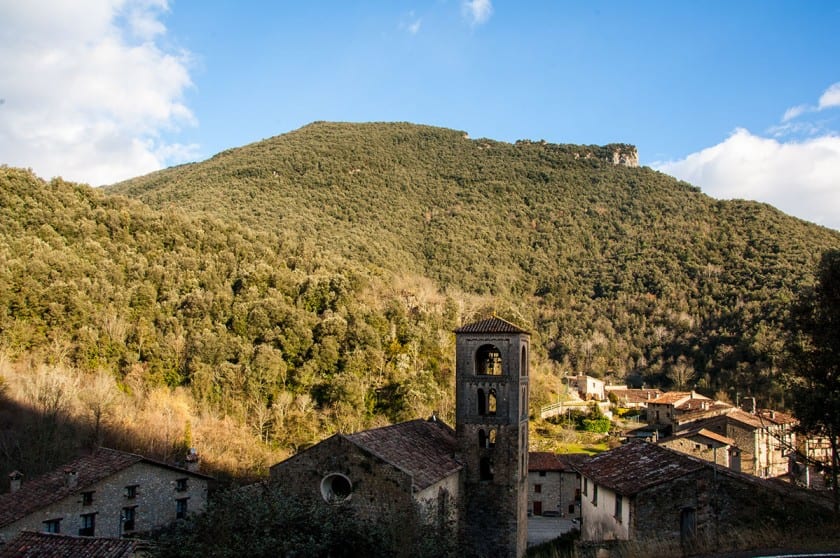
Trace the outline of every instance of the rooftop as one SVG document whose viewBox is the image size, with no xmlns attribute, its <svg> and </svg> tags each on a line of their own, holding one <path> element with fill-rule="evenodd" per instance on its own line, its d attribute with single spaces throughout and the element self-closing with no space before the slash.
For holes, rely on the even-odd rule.
<svg viewBox="0 0 840 558">
<path fill-rule="evenodd" d="M 84 537 L 23 531 L 15 537 L 0 547 L 0 558 L 123 558 L 133 556 L 139 544 L 136 540 L 90 537 Z"/>
<path fill-rule="evenodd" d="M 576 466 L 590 457 L 586 454 L 559 454 L 551 452 L 529 452 L 528 471 L 557 471 L 576 472 Z"/>
<path fill-rule="evenodd" d="M 616 448 L 600 454 L 579 465 L 580 472 L 595 482 L 626 496 L 635 494 L 650 487 L 673 480 L 703 468 L 704 464 L 687 456 L 650 443 L 634 440 Z"/>
<path fill-rule="evenodd" d="M 667 392 L 655 399 L 648 402 L 650 404 L 660 404 L 675 405 L 680 403 L 686 399 L 696 399 L 709 401 L 709 398 L 693 392 Z"/>
<path fill-rule="evenodd" d="M 494 316 L 491 318 L 463 325 L 455 330 L 455 333 L 485 333 L 528 334 L 529 332 L 501 318 Z"/>
<path fill-rule="evenodd" d="M 417 419 L 388 426 L 345 435 L 346 439 L 411 475 L 416 489 L 421 490 L 461 469 L 462 465 L 454 457 L 457 445 L 454 429 L 436 419 Z"/>
</svg>

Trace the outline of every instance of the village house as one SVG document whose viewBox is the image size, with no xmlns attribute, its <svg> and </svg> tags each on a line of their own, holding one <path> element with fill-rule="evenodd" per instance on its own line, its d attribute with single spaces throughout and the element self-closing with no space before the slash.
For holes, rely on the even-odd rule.
<svg viewBox="0 0 840 558">
<path fill-rule="evenodd" d="M 139 540 L 131 539 L 122 539 L 95 537 L 85 537 L 28 531 L 23 531 L 11 540 L 0 546 L 0 558 L 132 558 L 145 555 L 145 549 Z"/>
<path fill-rule="evenodd" d="M 209 477 L 198 472 L 117 450 L 102 448 L 80 457 L 51 472 L 27 481 L 17 470 L 10 475 L 10 492 L 0 495 L 0 541 L 7 541 L 23 530 L 91 537 L 120 537 L 150 531 L 164 526 L 192 512 L 200 512 L 206 507 Z"/>
<path fill-rule="evenodd" d="M 701 428 L 732 440 L 737 451 L 731 452 L 729 466 L 732 470 L 748 473 L 762 478 L 781 477 L 789 474 L 791 458 L 796 442 L 793 427 L 795 420 L 789 415 L 777 411 L 752 414 L 737 408 L 731 408 L 727 413 L 691 423 L 693 429 Z"/>
<path fill-rule="evenodd" d="M 788 484 L 762 480 L 653 444 L 641 441 L 632 441 L 596 456 L 578 465 L 582 476 L 581 539 L 588 543 L 603 544 L 612 541 L 647 541 L 660 549 L 672 544 L 688 548 L 700 541 L 723 541 L 730 537 L 737 538 L 740 530 L 753 530 L 759 527 L 794 528 L 798 526 L 818 524 L 830 516 L 831 502 Z"/>
<path fill-rule="evenodd" d="M 494 316 L 456 329 L 456 426 L 454 430 L 433 417 L 349 434 L 337 434 L 270 468 L 273 489 L 316 505 L 328 506 L 338 515 L 351 508 L 361 516 L 373 519 L 399 518 L 401 533 L 409 533 L 419 522 L 442 525 L 453 524 L 461 557 L 500 556 L 518 558 L 524 556 L 527 540 L 528 480 L 528 379 L 530 334 L 517 326 Z"/>
<path fill-rule="evenodd" d="M 649 425 L 655 425 L 663 428 L 666 432 L 670 433 L 682 415 L 699 411 L 704 412 L 709 410 L 715 402 L 709 398 L 695 392 L 667 392 L 654 399 L 647 402 L 647 421 Z"/>
<path fill-rule="evenodd" d="M 715 463 L 722 467 L 730 467 L 730 462 L 740 459 L 740 452 L 734 440 L 711 431 L 701 426 L 680 431 L 672 436 L 657 440 L 658 444 L 673 450 Z"/>
<path fill-rule="evenodd" d="M 547 515 L 556 516 L 568 519 L 580 519 L 580 475 L 574 467 L 588 457 L 586 454 L 558 454 L 550 452 L 530 452 L 528 470 L 528 490 L 529 512 L 535 516 Z"/>
<path fill-rule="evenodd" d="M 579 395 L 580 399 L 587 401 L 606 401 L 606 397 L 605 382 L 599 379 L 586 375 L 578 375 L 569 378 L 569 384 Z"/>
</svg>

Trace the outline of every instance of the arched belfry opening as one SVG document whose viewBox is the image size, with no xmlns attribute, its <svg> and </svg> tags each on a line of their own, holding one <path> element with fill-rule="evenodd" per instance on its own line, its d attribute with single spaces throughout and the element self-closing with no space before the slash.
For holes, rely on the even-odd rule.
<svg viewBox="0 0 840 558">
<path fill-rule="evenodd" d="M 502 358 L 501 353 L 497 347 L 488 344 L 480 347 L 477 352 L 475 360 L 476 368 L 476 374 L 480 376 L 484 375 L 495 376 L 503 374 Z"/>
<path fill-rule="evenodd" d="M 458 441 L 458 458 L 464 465 L 459 517 L 459 536 L 465 555 L 523 557 L 527 543 L 528 366 L 530 334 L 517 326 L 499 318 L 494 317 L 460 327 L 456 331 L 456 434 Z M 496 526 L 496 535 L 488 537 L 486 527 L 491 524 Z"/>
</svg>

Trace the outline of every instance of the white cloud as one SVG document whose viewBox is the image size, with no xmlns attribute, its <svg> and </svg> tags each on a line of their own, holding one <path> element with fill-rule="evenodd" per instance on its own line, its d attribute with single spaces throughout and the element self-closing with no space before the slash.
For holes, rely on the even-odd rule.
<svg viewBox="0 0 840 558">
<path fill-rule="evenodd" d="M 189 55 L 184 52 L 165 52 L 155 41 L 165 36 L 166 29 L 159 17 L 167 10 L 166 0 L 29 0 L 25 2 L 0 2 L 0 89 L 0 163 L 31 168 L 43 177 L 57 176 L 98 185 L 146 173 L 195 154 L 196 146 L 171 145 L 161 137 L 164 132 L 176 130 L 178 126 L 195 124 L 194 116 L 183 100 L 184 91 L 192 85 L 188 71 Z"/>
<path fill-rule="evenodd" d="M 840 106 L 840 82 L 838 82 L 829 87 L 820 98 L 818 108 L 819 110 L 823 110 L 827 108 Z"/>
<path fill-rule="evenodd" d="M 480 25 L 486 23 L 492 15 L 493 11 L 491 0 L 465 0 L 462 5 L 463 12 L 473 25 Z"/>
<path fill-rule="evenodd" d="M 416 16 L 414 11 L 410 11 L 403 19 L 400 24 L 398 28 L 407 30 L 410 34 L 414 35 L 418 34 L 421 28 L 422 19 Z"/>
<path fill-rule="evenodd" d="M 745 129 L 738 129 L 728 138 L 719 144 L 689 155 L 682 160 L 654 163 L 655 168 L 701 187 L 704 192 L 719 199 L 750 199 L 768 203 L 789 214 L 820 224 L 840 230 L 840 189 L 836 178 L 840 175 L 840 135 L 827 135 L 798 142 L 784 142 L 754 135 Z"/>
<path fill-rule="evenodd" d="M 816 106 L 804 104 L 795 106 L 787 109 L 782 118 L 783 124 L 804 114 L 818 112 L 835 107 L 840 107 L 840 81 L 830 86 L 821 96 Z"/>
</svg>

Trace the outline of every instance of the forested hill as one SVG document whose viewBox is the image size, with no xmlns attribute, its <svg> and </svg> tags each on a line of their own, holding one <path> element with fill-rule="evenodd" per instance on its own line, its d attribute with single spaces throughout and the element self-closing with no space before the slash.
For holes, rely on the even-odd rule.
<svg viewBox="0 0 840 558">
<path fill-rule="evenodd" d="M 236 220 L 257 229 L 272 231 L 340 264 L 340 257 L 385 273 L 413 273 L 432 278 L 439 287 L 492 296 L 495 308 L 515 307 L 536 330 L 550 355 L 570 368 L 600 375 L 614 370 L 619 376 L 635 370 L 652 381 L 671 371 L 671 382 L 690 384 L 712 391 L 737 385 L 741 392 L 771 390 L 779 355 L 778 325 L 789 299 L 810 273 L 822 249 L 840 246 L 840 234 L 785 215 L 769 206 L 752 202 L 712 200 L 694 187 L 648 168 L 629 168 L 612 164 L 612 151 L 628 146 L 574 146 L 525 141 L 513 145 L 485 139 L 470 140 L 464 132 L 406 124 L 360 124 L 314 123 L 297 131 L 219 154 L 206 162 L 170 169 L 121 184 L 110 190 L 139 198 L 156 208 L 174 206 Z"/>
<path fill-rule="evenodd" d="M 794 219 L 764 204 L 714 201 L 691 186 L 652 170 L 613 165 L 613 153 L 630 146 L 581 146 L 468 139 L 463 132 L 415 125 L 315 123 L 293 132 L 103 189 L 38 178 L 27 171 L 0 167 L 0 398 L 14 378 L 4 376 L 3 362 L 46 363 L 88 374 L 106 370 L 138 407 L 153 415 L 155 390 L 177 387 L 191 399 L 177 427 L 166 426 L 165 448 L 196 438 L 212 460 L 209 444 L 220 437 L 220 424 L 205 422 L 214 416 L 237 422 L 266 448 L 283 451 L 308 444 L 337 429 L 347 431 L 436 412 L 452 420 L 453 329 L 461 322 L 495 312 L 533 331 L 532 403 L 535 407 L 556 397 L 560 374 L 584 372 L 623 380 L 626 375 L 666 387 L 694 387 L 709 394 L 739 392 L 781 405 L 781 323 L 792 296 L 810 277 L 822 250 L 840 247 L 840 233 Z M 127 449 L 162 454 L 160 439 L 143 446 L 135 432 Z M 237 455 L 229 460 L 260 471 L 266 457 Z M 141 424 L 137 414 L 119 424 Z M 219 441 L 219 453 L 233 444 Z"/>
</svg>

